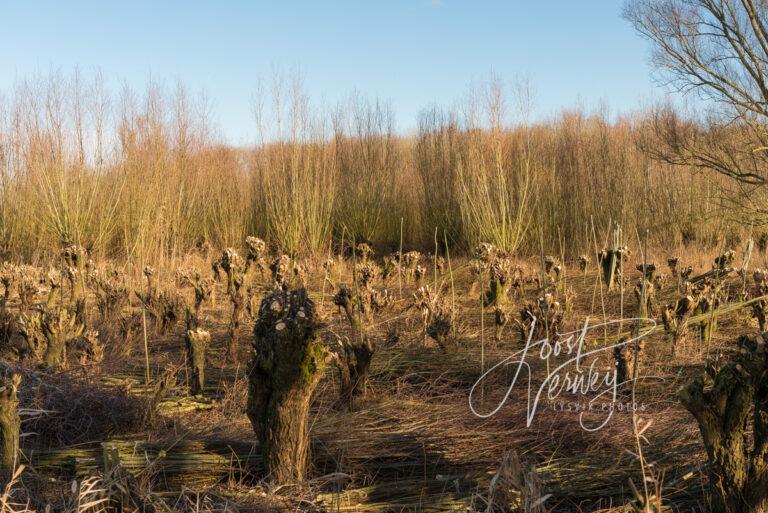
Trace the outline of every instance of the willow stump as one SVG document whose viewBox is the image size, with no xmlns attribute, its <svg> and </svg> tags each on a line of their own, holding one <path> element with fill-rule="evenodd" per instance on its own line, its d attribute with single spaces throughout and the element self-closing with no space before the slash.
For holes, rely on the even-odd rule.
<svg viewBox="0 0 768 513">
<path fill-rule="evenodd" d="M 66 247 L 62 251 L 62 256 L 66 265 L 66 274 L 70 283 L 72 303 L 75 305 L 75 317 L 78 323 L 83 326 L 88 326 L 87 311 L 86 270 L 88 259 L 87 251 L 84 247 L 77 245 L 71 245 Z"/>
<path fill-rule="evenodd" d="M 662 320 L 665 330 L 672 338 L 672 356 L 676 354 L 677 348 L 681 346 L 685 341 L 687 337 L 689 320 L 698 304 L 698 300 L 691 295 L 687 295 L 677 300 L 675 304 L 666 306 L 661 313 Z"/>
<path fill-rule="evenodd" d="M 697 420 L 707 453 L 709 481 L 713 513 L 768 513 L 768 355 L 765 342 L 768 332 L 754 337 L 741 337 L 738 342 L 739 352 L 731 362 L 718 369 L 708 366 L 707 371 L 713 383 L 705 389 L 703 377 L 699 376 L 679 393 L 683 405 Z M 753 432 L 752 438 L 747 436 L 750 418 Z"/>
<path fill-rule="evenodd" d="M 621 262 L 621 257 L 618 250 L 614 249 L 603 249 L 598 258 L 602 273 L 603 280 L 609 291 L 613 290 L 616 281 L 617 275 Z"/>
<path fill-rule="evenodd" d="M 308 420 L 311 395 L 321 379 L 329 358 L 328 352 L 318 340 L 314 303 L 309 299 L 305 289 L 301 288 L 294 291 L 276 290 L 262 301 L 255 325 L 253 342 L 254 352 L 249 371 L 249 390 L 247 413 L 259 442 L 268 476 L 273 482 L 280 483 L 303 480 L 306 476 L 309 458 L 309 443 Z"/>
<path fill-rule="evenodd" d="M 239 337 L 238 335 L 243 311 L 245 307 L 246 299 L 245 293 L 242 289 L 244 276 L 240 275 L 232 282 L 232 287 L 229 294 L 232 305 L 232 310 L 227 332 L 228 336 L 227 354 L 229 359 L 233 362 L 238 362 Z"/>
<path fill-rule="evenodd" d="M 43 359 L 44 366 L 49 369 L 53 369 L 66 365 L 66 358 L 67 344 L 81 335 L 84 330 L 84 326 L 78 323 L 76 315 L 72 315 L 64 308 L 57 311 L 45 311 L 42 316 L 41 323 L 42 332 L 46 340 L 47 344 Z"/>
<path fill-rule="evenodd" d="M 356 299 L 348 287 L 341 287 L 339 291 L 334 297 L 334 304 L 338 306 L 344 310 L 352 331 L 352 339 L 339 339 L 342 350 L 339 363 L 340 379 L 340 399 L 351 409 L 355 398 L 364 395 L 366 389 L 367 377 L 375 349 L 371 338 L 366 334 L 361 317 L 361 312 L 355 309 Z"/>
<path fill-rule="evenodd" d="M 18 400 L 17 393 L 21 380 L 21 375 L 13 373 L 5 376 L 0 376 L 0 484 L 4 486 L 11 479 L 16 465 L 19 448 L 20 426 L 20 419 L 18 411 Z"/>
<path fill-rule="evenodd" d="M 626 338 L 622 338 L 616 345 L 614 349 L 614 362 L 616 370 L 616 382 L 619 387 L 626 383 L 630 382 L 635 378 L 636 368 L 638 368 L 644 351 L 644 342 L 641 338 L 639 341 L 629 343 Z"/>
<path fill-rule="evenodd" d="M 204 387 L 205 357 L 205 351 L 211 340 L 210 333 L 201 328 L 187 330 L 185 337 L 185 344 L 187 365 L 190 373 L 189 387 L 191 395 L 202 395 Z"/>
</svg>

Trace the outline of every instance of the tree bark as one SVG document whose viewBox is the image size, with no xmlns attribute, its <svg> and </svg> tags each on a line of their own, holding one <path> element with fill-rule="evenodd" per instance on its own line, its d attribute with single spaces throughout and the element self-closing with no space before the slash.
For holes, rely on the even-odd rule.
<svg viewBox="0 0 768 513">
<path fill-rule="evenodd" d="M 67 343 L 82 334 L 84 329 L 83 325 L 79 324 L 76 317 L 71 315 L 64 307 L 55 312 L 49 310 L 43 313 L 41 322 L 42 328 L 47 344 L 43 359 L 44 367 L 52 369 L 62 366 L 66 363 L 66 355 Z"/>
<path fill-rule="evenodd" d="M 603 280 L 610 292 L 613 289 L 615 281 L 616 275 L 617 260 L 619 257 L 615 250 L 604 250 L 600 255 L 600 264 L 602 271 Z"/>
<path fill-rule="evenodd" d="M 18 412 L 18 400 L 17 393 L 21 380 L 21 376 L 14 373 L 0 378 L 0 485 L 4 486 L 12 478 L 17 462 L 19 447 L 20 425 L 20 418 Z"/>
<path fill-rule="evenodd" d="M 753 338 L 743 337 L 739 340 L 739 353 L 733 361 L 716 371 L 708 366 L 708 371 L 714 381 L 711 387 L 705 389 L 703 377 L 699 377 L 680 392 L 681 403 L 696 417 L 708 456 L 708 469 L 712 511 L 716 513 L 767 513 L 768 509 L 768 364 L 764 339 L 767 333 Z M 751 448 L 746 435 L 747 423 L 754 409 L 753 424 L 754 441 Z"/>
<path fill-rule="evenodd" d="M 189 387 L 191 395 L 202 395 L 204 390 L 205 368 L 205 352 L 207 347 L 210 342 L 210 332 L 198 328 L 194 330 L 187 330 L 185 338 L 186 356 L 187 364 L 190 375 Z"/>
<path fill-rule="evenodd" d="M 627 343 L 626 338 L 622 338 L 614 349 L 614 358 L 616 370 L 617 385 L 620 386 L 625 383 L 629 382 L 635 377 L 635 367 L 639 368 L 640 363 L 644 350 L 644 340 L 637 341 L 637 345 L 634 343 Z"/>
<path fill-rule="evenodd" d="M 375 349 L 371 339 L 367 335 L 361 319 L 362 312 L 355 310 L 355 298 L 347 287 L 342 287 L 334 297 L 334 303 L 344 310 L 352 331 L 351 339 L 339 340 L 342 347 L 341 359 L 339 363 L 340 379 L 340 399 L 351 409 L 353 405 L 354 398 L 364 395 L 367 382 L 367 376 Z"/>
<path fill-rule="evenodd" d="M 314 303 L 309 299 L 305 289 L 301 288 L 294 291 L 276 290 L 262 301 L 255 326 L 253 343 L 254 353 L 249 372 L 249 392 L 247 413 L 259 441 L 269 479 L 277 483 L 304 480 L 307 474 L 309 455 L 308 419 L 311 395 L 322 377 L 329 358 L 328 351 L 317 341 Z"/>
<path fill-rule="evenodd" d="M 242 314 L 245 304 L 245 295 L 241 290 L 242 282 L 234 285 L 230 293 L 230 297 L 232 304 L 232 310 L 230 320 L 228 327 L 228 340 L 227 353 L 230 360 L 234 362 L 238 361 L 239 338 L 238 335 Z"/>
<path fill-rule="evenodd" d="M 693 296 L 688 295 L 679 299 L 674 305 L 665 307 L 661 314 L 664 327 L 666 332 L 672 336 L 672 356 L 676 354 L 677 348 L 684 344 L 687 336 L 689 319 L 697 306 L 698 302 Z"/>
</svg>

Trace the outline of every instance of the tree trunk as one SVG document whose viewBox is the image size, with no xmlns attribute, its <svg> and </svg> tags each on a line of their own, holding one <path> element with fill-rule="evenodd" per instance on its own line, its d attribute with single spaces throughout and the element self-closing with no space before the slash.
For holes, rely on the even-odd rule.
<svg viewBox="0 0 768 513">
<path fill-rule="evenodd" d="M 276 290 L 262 301 L 254 330 L 254 353 L 249 372 L 249 392 L 247 413 L 259 441 L 268 475 L 273 482 L 280 483 L 305 480 L 309 458 L 308 416 L 311 396 L 322 376 L 328 361 L 328 353 L 316 338 L 316 327 L 314 305 L 303 288 L 292 291 Z"/>
<path fill-rule="evenodd" d="M 11 479 L 16 465 L 19 448 L 20 424 L 20 418 L 18 412 L 18 400 L 17 393 L 21 380 L 21 375 L 15 374 L 0 377 L 0 481 L 0 485 L 4 486 Z"/>
<path fill-rule="evenodd" d="M 435 342 L 442 351 L 446 351 L 454 348 L 449 341 L 449 336 L 452 329 L 452 325 L 450 315 L 442 311 L 438 311 L 430 314 L 429 323 L 426 328 L 426 332 Z"/>
<path fill-rule="evenodd" d="M 64 361 L 66 345 L 63 337 L 46 333 L 47 345 L 44 355 L 44 366 L 49 369 L 55 369 L 61 366 Z"/>
<path fill-rule="evenodd" d="M 83 326 L 77 322 L 76 317 L 70 315 L 66 309 L 61 309 L 57 311 L 47 311 L 42 316 L 41 325 L 47 344 L 43 359 L 45 367 L 53 369 L 61 366 L 66 363 L 66 355 L 67 343 L 79 336 L 83 333 Z"/>
<path fill-rule="evenodd" d="M 753 312 L 753 316 L 757 319 L 760 332 L 765 331 L 766 327 L 766 311 L 768 306 L 768 302 L 764 300 L 760 300 L 752 304 L 751 307 Z"/>
<path fill-rule="evenodd" d="M 708 371 L 713 380 L 713 387 L 705 389 L 703 377 L 699 377 L 680 392 L 681 403 L 696 417 L 708 456 L 708 469 L 712 511 L 716 513 L 768 513 L 768 379 L 764 334 L 753 338 L 742 337 L 739 341 L 740 351 L 733 361 L 717 371 L 708 366 Z M 746 435 L 747 422 L 754 408 L 754 442 L 750 448 Z"/>
<path fill-rule="evenodd" d="M 344 361 L 339 362 L 340 380 L 340 400 L 352 409 L 354 398 L 364 395 L 367 381 L 367 376 L 375 349 L 371 339 L 367 335 L 361 319 L 361 312 L 355 310 L 355 300 L 350 289 L 342 287 L 334 297 L 334 304 L 344 309 L 352 331 L 351 339 L 340 340 L 343 351 L 340 358 Z"/>
<path fill-rule="evenodd" d="M 352 408 L 354 399 L 365 394 L 367 383 L 367 376 L 371 363 L 374 352 L 374 346 L 366 336 L 362 339 L 351 343 L 347 341 L 342 344 L 344 352 L 344 360 L 340 366 L 340 399 L 347 404 L 350 409 Z"/>
<path fill-rule="evenodd" d="M 185 338 L 186 354 L 187 365 L 190 373 L 189 387 L 191 395 L 202 395 L 204 389 L 205 355 L 206 348 L 210 342 L 210 332 L 198 328 L 194 330 L 187 330 Z"/>
<path fill-rule="evenodd" d="M 661 314 L 664 327 L 666 332 L 672 336 L 672 355 L 676 355 L 677 349 L 685 343 L 688 331 L 688 326 L 690 317 L 696 308 L 698 303 L 696 299 L 690 294 L 679 299 L 674 305 L 665 307 Z"/>
<path fill-rule="evenodd" d="M 501 306 L 496 306 L 494 310 L 495 330 L 494 338 L 497 342 L 501 342 L 503 330 L 508 323 L 509 319 L 509 312 L 505 307 Z"/>
<path fill-rule="evenodd" d="M 85 294 L 81 293 L 83 295 L 76 300 L 75 305 L 75 316 L 76 322 L 84 327 L 88 326 L 87 306 Z"/>
<path fill-rule="evenodd" d="M 644 350 L 644 340 L 630 343 L 626 343 L 626 338 L 622 338 L 614 349 L 614 358 L 616 370 L 617 384 L 619 386 L 634 379 L 636 366 L 638 369 Z"/>
<path fill-rule="evenodd" d="M 609 291 L 613 289 L 616 277 L 615 274 L 618 254 L 613 250 L 604 250 L 604 252 L 601 256 L 600 263 L 602 271 L 603 280 Z"/>
<path fill-rule="evenodd" d="M 232 303 L 233 307 L 228 328 L 228 342 L 227 353 L 231 361 L 236 362 L 238 359 L 239 339 L 238 334 L 240 326 L 240 322 L 245 299 L 241 293 L 237 292 L 231 295 Z"/>
<path fill-rule="evenodd" d="M 502 281 L 496 278 L 491 278 L 489 285 L 489 289 L 485 297 L 485 306 L 506 306 L 508 302 L 509 287 L 508 283 Z"/>
</svg>

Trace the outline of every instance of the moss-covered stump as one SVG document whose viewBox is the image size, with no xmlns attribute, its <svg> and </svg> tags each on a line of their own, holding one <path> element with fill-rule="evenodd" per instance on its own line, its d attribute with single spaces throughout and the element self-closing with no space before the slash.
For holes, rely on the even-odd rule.
<svg viewBox="0 0 768 513">
<path fill-rule="evenodd" d="M 309 456 L 309 444 L 308 423 L 310 399 L 313 391 L 319 383 L 329 359 L 329 354 L 317 338 L 317 324 L 315 318 L 315 308 L 305 289 L 301 288 L 293 291 L 276 290 L 262 301 L 254 329 L 253 347 L 254 353 L 249 372 L 249 390 L 247 413 L 259 441 L 269 479 L 277 483 L 303 480 L 306 476 Z"/>
<path fill-rule="evenodd" d="M 199 395 L 203 394 L 205 374 L 205 351 L 211 340 L 210 333 L 202 329 L 198 328 L 193 330 L 187 330 L 185 337 L 186 360 L 189 373 L 189 381 L 190 393 L 193 395 Z"/>
<path fill-rule="evenodd" d="M 712 385 L 705 388 L 704 378 L 700 376 L 680 392 L 680 401 L 697 420 L 707 453 L 711 500 L 711 511 L 718 513 L 768 513 L 768 354 L 766 350 L 767 333 L 753 337 L 742 337 L 738 342 L 739 352 L 731 362 L 716 370 L 710 366 L 707 370 L 712 380 Z M 753 435 L 750 442 L 747 431 L 751 417 Z"/>
<path fill-rule="evenodd" d="M 504 259 L 495 259 L 490 267 L 490 273 L 489 290 L 485 293 L 484 300 L 485 306 L 496 306 L 504 308 L 509 304 L 509 291 L 514 268 L 511 261 Z"/>
<path fill-rule="evenodd" d="M 494 310 L 494 325 L 495 323 L 494 339 L 499 343 L 502 339 L 503 331 L 509 321 L 510 316 L 509 314 L 509 310 L 501 306 L 496 306 Z"/>
<path fill-rule="evenodd" d="M 20 420 L 18 409 L 18 400 L 17 393 L 22 377 L 18 374 L 13 373 L 9 375 L 0 376 L 0 485 L 5 485 L 11 478 L 16 465 L 19 450 Z"/>
</svg>

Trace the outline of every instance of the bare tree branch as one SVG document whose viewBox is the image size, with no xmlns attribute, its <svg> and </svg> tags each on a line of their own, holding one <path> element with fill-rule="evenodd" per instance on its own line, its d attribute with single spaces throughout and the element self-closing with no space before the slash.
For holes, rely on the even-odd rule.
<svg viewBox="0 0 768 513">
<path fill-rule="evenodd" d="M 764 186 L 768 181 L 768 28 L 768 10 L 763 0 L 628 0 L 623 14 L 653 45 L 653 63 L 668 83 L 685 93 L 696 92 L 709 108 L 705 122 L 685 122 L 669 107 L 661 108 L 653 118 L 655 139 L 644 141 L 644 146 L 651 155 L 665 162 L 713 171 L 748 186 Z"/>
</svg>

